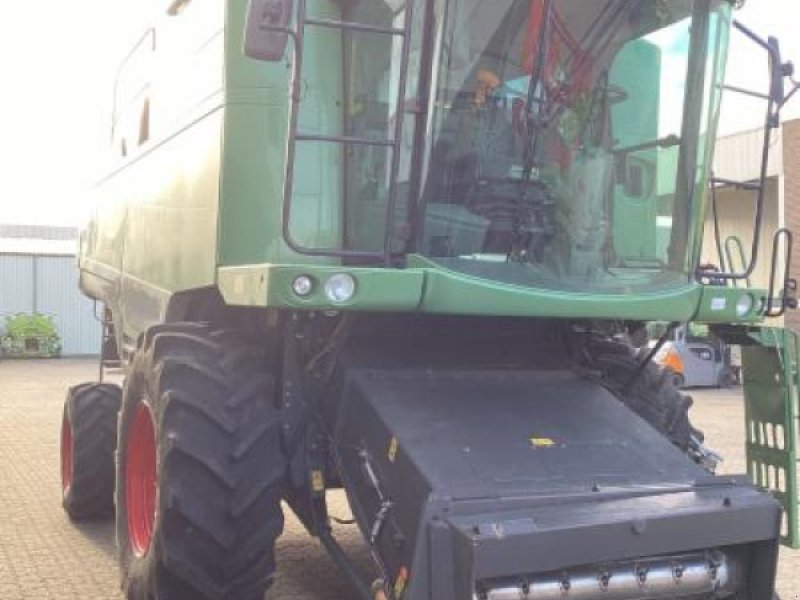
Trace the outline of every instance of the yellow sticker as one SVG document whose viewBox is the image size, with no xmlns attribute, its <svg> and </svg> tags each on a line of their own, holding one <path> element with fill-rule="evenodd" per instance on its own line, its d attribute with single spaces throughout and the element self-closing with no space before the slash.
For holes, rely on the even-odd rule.
<svg viewBox="0 0 800 600">
<path fill-rule="evenodd" d="M 390 442 L 388 453 L 388 458 L 391 463 L 395 462 L 398 450 L 398 442 L 397 438 L 393 437 Z"/>
<path fill-rule="evenodd" d="M 311 472 L 311 476 L 312 490 L 316 493 L 320 493 L 325 491 L 325 481 L 324 474 L 319 470 L 315 470 Z"/>
<path fill-rule="evenodd" d="M 544 438 L 534 437 L 529 439 L 531 444 L 534 448 L 548 448 L 553 447 L 557 444 L 553 439 L 549 438 Z"/>
</svg>

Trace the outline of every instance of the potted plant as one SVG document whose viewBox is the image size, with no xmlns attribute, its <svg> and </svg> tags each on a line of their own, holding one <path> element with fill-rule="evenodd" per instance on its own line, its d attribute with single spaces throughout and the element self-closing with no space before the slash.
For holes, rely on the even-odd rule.
<svg viewBox="0 0 800 600">
<path fill-rule="evenodd" d="M 62 348 L 61 340 L 52 317 L 48 315 L 21 313 L 5 317 L 5 333 L 0 339 L 0 347 L 4 356 L 20 358 L 43 358 L 59 356 Z"/>
</svg>

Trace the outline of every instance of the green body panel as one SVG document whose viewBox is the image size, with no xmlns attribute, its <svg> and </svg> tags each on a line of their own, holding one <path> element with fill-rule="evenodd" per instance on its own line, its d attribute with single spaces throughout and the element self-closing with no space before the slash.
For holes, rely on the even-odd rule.
<svg viewBox="0 0 800 600">
<path fill-rule="evenodd" d="M 702 296 L 697 312 L 691 320 L 702 323 L 759 323 L 764 319 L 758 309 L 761 298 L 766 297 L 766 291 L 754 289 L 748 290 L 742 290 L 717 286 L 702 286 Z M 739 299 L 746 294 L 751 296 L 753 309 L 747 314 L 742 316 L 737 315 L 736 306 Z"/>
<path fill-rule="evenodd" d="M 423 257 L 411 256 L 407 269 L 362 268 L 302 265 L 278 265 L 265 264 L 219 268 L 218 285 L 228 304 L 247 306 L 283 306 L 301 309 L 337 308 L 374 311 L 416 311 L 432 313 L 475 315 L 536 316 L 576 318 L 592 315 L 598 318 L 619 319 L 682 321 L 693 320 L 707 323 L 758 322 L 761 318 L 756 310 L 740 319 L 736 314 L 736 304 L 743 291 L 713 286 L 687 285 L 644 298 L 640 295 L 616 297 L 589 294 L 561 293 L 521 286 L 506 285 L 448 270 Z M 331 275 L 344 272 L 352 275 L 356 281 L 356 293 L 352 301 L 344 305 L 333 306 L 322 294 L 324 283 Z M 311 277 L 315 283 L 314 292 L 307 297 L 299 297 L 291 291 L 292 280 L 302 275 Z M 764 292 L 752 291 L 753 297 L 760 297 Z"/>
<path fill-rule="evenodd" d="M 641 295 L 628 295 L 614 296 L 554 291 L 499 283 L 444 269 L 423 257 L 413 257 L 412 264 L 426 265 L 426 285 L 420 306 L 423 311 L 435 313 L 480 314 L 493 314 L 515 316 L 527 316 L 532 313 L 546 317 L 577 318 L 592 316 L 599 318 L 618 319 L 655 320 L 657 315 L 669 315 L 666 320 L 689 320 L 695 314 L 701 295 L 701 286 L 688 284 L 645 297 Z"/>
<path fill-rule="evenodd" d="M 743 345 L 742 354 L 744 389 L 746 407 L 747 465 L 748 473 L 756 484 L 772 492 L 785 508 L 785 520 L 782 535 L 783 544 L 800 549 L 800 515 L 798 511 L 798 438 L 797 426 L 800 409 L 797 404 L 800 393 L 800 371 L 798 367 L 800 348 L 797 334 L 786 329 L 762 328 L 750 332 L 751 345 Z"/>
<path fill-rule="evenodd" d="M 402 271 L 379 269 L 343 269 L 339 267 L 305 266 L 301 265 L 281 266 L 265 264 L 249 266 L 220 268 L 219 273 L 219 287 L 226 301 L 232 305 L 255 306 L 284 306 L 299 309 L 327 309 L 334 308 L 370 311 L 413 311 L 418 310 L 426 274 L 419 269 L 407 269 Z M 357 293 L 351 302 L 332 306 L 323 293 L 324 282 L 331 276 L 344 271 L 355 278 Z M 313 293 L 301 298 L 292 292 L 292 281 L 300 275 L 309 276 L 314 282 Z"/>
<path fill-rule="evenodd" d="M 247 1 L 229 0 L 228 4 L 225 63 L 226 81 L 219 235 L 218 265 L 325 263 L 334 260 L 310 259 L 289 250 L 282 237 L 281 223 L 291 66 L 286 61 L 269 64 L 249 59 L 241 52 Z M 336 247 L 342 244 L 341 195 L 341 147 L 316 144 L 311 147 L 299 147 L 295 175 L 295 209 L 292 229 L 298 240 L 305 244 Z M 304 49 L 306 63 L 303 107 L 298 125 L 305 132 L 341 136 L 341 57 L 341 41 L 333 32 L 309 37 Z M 340 11 L 332 2 L 318 0 L 308 4 L 313 15 L 322 18 L 340 18 Z"/>
</svg>

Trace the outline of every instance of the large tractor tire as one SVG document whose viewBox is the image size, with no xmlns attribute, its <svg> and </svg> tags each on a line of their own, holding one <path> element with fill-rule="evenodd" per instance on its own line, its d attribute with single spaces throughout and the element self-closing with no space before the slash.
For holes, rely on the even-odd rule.
<svg viewBox="0 0 800 600">
<path fill-rule="evenodd" d="M 692 436 L 700 440 L 704 439 L 702 433 L 691 425 L 689 418 L 689 410 L 692 405 L 692 399 L 682 394 L 676 385 L 674 379 L 668 371 L 651 361 L 634 380 L 634 377 L 639 371 L 643 357 L 641 352 L 637 352 L 633 347 L 621 342 L 611 341 L 603 341 L 589 345 L 592 367 L 599 371 L 602 383 L 618 397 L 622 402 L 684 451 L 689 451 Z"/>
<path fill-rule="evenodd" d="M 105 383 L 86 383 L 69 388 L 64 405 L 61 432 L 61 462 L 62 504 L 70 518 L 77 521 L 110 517 L 114 514 L 114 499 L 115 471 L 114 454 L 116 449 L 118 416 L 121 400 L 121 389 L 117 385 Z"/>
<path fill-rule="evenodd" d="M 282 448 L 279 417 L 274 398 L 274 383 L 263 347 L 241 333 L 201 324 L 171 324 L 152 327 L 141 339 L 126 380 L 121 411 L 116 493 L 117 514 L 116 527 L 124 591 L 128 600 L 260 600 L 271 583 L 275 569 L 274 545 L 284 526 L 280 502 L 284 489 L 286 462 Z"/>
</svg>

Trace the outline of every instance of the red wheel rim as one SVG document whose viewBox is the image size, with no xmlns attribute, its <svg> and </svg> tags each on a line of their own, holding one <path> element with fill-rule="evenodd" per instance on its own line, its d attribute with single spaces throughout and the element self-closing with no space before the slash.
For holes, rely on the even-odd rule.
<svg viewBox="0 0 800 600">
<path fill-rule="evenodd" d="M 61 464 L 61 472 L 62 492 L 65 496 L 71 487 L 73 476 L 73 445 L 71 429 L 71 424 L 66 415 L 65 415 L 62 421 L 61 436 L 61 448 L 60 452 Z"/>
<path fill-rule="evenodd" d="M 156 511 L 156 456 L 155 433 L 151 411 L 147 403 L 142 400 L 135 409 L 132 425 L 129 431 L 126 452 L 126 469 L 125 473 L 127 525 L 130 542 L 134 553 L 140 558 L 148 552 L 151 543 Z"/>
</svg>

